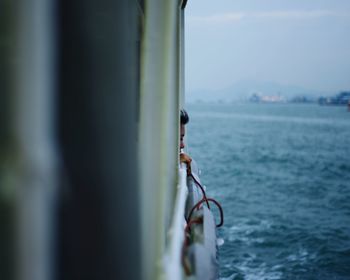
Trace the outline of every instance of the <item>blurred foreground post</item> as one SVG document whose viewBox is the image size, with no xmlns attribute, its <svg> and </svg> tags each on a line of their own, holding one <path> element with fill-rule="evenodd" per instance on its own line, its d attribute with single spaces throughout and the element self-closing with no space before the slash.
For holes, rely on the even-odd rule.
<svg viewBox="0 0 350 280">
<path fill-rule="evenodd" d="M 17 67 L 12 78 L 16 88 L 13 111 L 9 114 L 17 121 L 14 135 L 16 146 L 16 179 L 18 183 L 16 209 L 17 215 L 17 262 L 18 280 L 82 279 L 140 279 L 140 234 L 137 155 L 137 136 L 139 85 L 139 50 L 140 46 L 139 25 L 141 1 L 118 0 L 81 1 L 30 0 L 16 2 L 16 13 L 18 45 L 14 52 Z"/>
<path fill-rule="evenodd" d="M 140 279 L 139 241 L 140 237 L 139 226 L 139 199 L 137 159 L 137 136 L 139 81 L 138 2 L 126 0 L 113 1 L 109 0 L 90 1 L 82 0 L 73 1 L 63 0 L 59 2 L 58 16 L 60 37 L 58 47 L 59 81 L 58 102 L 59 112 L 58 117 L 60 148 L 63 170 L 61 185 L 62 194 L 58 221 L 59 237 L 57 245 L 58 255 L 58 279 Z"/>
<path fill-rule="evenodd" d="M 55 227 L 55 215 L 57 196 L 57 170 L 55 132 L 55 85 L 56 79 L 54 58 L 56 37 L 54 30 L 54 20 L 53 15 L 54 1 L 32 0 L 30 1 L 17 1 L 17 46 L 14 59 L 17 63 L 14 78 L 16 89 L 16 95 L 14 109 L 16 123 L 17 165 L 17 225 L 17 269 L 18 279 L 32 279 L 40 280 L 53 279 L 55 255 L 54 244 L 56 236 Z"/>
</svg>

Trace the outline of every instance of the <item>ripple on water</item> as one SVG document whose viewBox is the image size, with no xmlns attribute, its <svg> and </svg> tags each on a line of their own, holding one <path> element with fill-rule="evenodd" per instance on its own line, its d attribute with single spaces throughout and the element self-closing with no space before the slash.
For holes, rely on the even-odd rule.
<svg viewBox="0 0 350 280">
<path fill-rule="evenodd" d="M 188 131 L 190 152 L 202 170 L 202 180 L 211 196 L 219 199 L 223 206 L 225 217 L 225 225 L 217 231 L 226 242 L 219 248 L 221 279 L 350 279 L 350 171 L 350 151 L 349 147 L 350 131 L 350 114 L 340 107 L 300 106 L 289 104 L 270 106 L 251 104 L 239 105 L 205 105 L 188 108 L 191 118 Z"/>
</svg>

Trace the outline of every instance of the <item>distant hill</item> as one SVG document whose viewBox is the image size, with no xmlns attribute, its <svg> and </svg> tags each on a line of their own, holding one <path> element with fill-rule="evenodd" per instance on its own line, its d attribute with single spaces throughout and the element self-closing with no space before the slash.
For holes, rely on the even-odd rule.
<svg viewBox="0 0 350 280">
<path fill-rule="evenodd" d="M 186 102 L 205 101 L 203 102 L 223 101 L 227 102 L 234 101 L 243 101 L 248 99 L 252 94 L 257 93 L 263 95 L 279 95 L 283 96 L 288 99 L 298 96 L 302 95 L 311 98 L 316 98 L 320 96 L 328 96 L 336 93 L 334 92 L 327 92 L 304 88 L 299 86 L 293 85 L 285 85 L 273 82 L 265 82 L 249 80 L 242 80 L 235 83 L 229 87 L 219 90 L 198 90 L 186 93 Z"/>
</svg>

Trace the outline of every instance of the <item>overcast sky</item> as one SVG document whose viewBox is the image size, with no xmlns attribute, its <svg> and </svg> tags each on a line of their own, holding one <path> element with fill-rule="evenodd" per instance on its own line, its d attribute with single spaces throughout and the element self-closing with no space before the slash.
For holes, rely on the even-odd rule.
<svg viewBox="0 0 350 280">
<path fill-rule="evenodd" d="M 271 81 L 287 85 L 295 85 L 318 90 L 327 91 L 350 90 L 350 0 L 214 0 L 189 0 L 186 9 L 186 91 L 189 92 L 200 89 L 213 90 L 225 88 L 241 80 Z"/>
</svg>

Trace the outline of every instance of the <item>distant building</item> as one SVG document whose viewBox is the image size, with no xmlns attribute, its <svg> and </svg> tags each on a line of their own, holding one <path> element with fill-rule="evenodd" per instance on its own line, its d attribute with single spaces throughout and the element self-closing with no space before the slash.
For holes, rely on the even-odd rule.
<svg viewBox="0 0 350 280">
<path fill-rule="evenodd" d="M 261 99 L 260 94 L 256 93 L 253 93 L 249 99 L 250 102 L 257 103 L 261 101 Z"/>
<path fill-rule="evenodd" d="M 271 103 L 276 103 L 285 102 L 285 100 L 282 96 L 278 95 L 273 95 L 269 96 L 262 96 L 261 100 L 262 102 Z"/>
<path fill-rule="evenodd" d="M 322 105 L 345 105 L 349 104 L 350 100 L 350 91 L 343 91 L 336 95 L 331 97 L 320 97 L 318 101 L 319 104 Z"/>
<path fill-rule="evenodd" d="M 296 96 L 292 98 L 288 101 L 290 102 L 293 103 L 311 103 L 315 101 L 311 98 L 306 96 Z"/>
<path fill-rule="evenodd" d="M 287 101 L 285 99 L 285 98 L 280 95 L 262 95 L 259 93 L 253 93 L 249 99 L 250 102 L 259 103 L 279 103 Z"/>
</svg>

